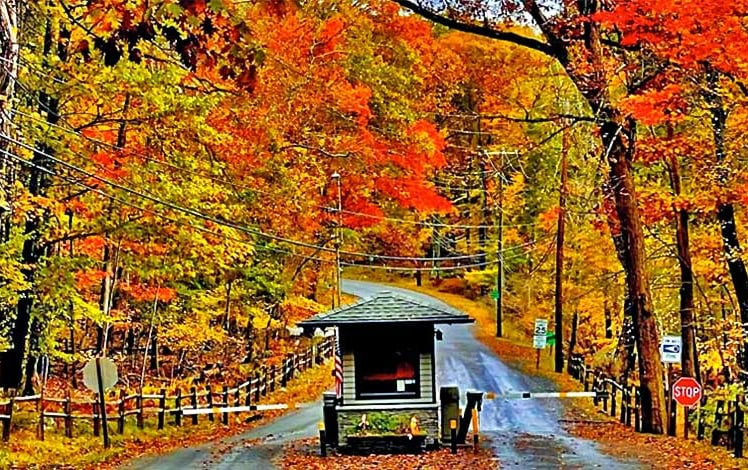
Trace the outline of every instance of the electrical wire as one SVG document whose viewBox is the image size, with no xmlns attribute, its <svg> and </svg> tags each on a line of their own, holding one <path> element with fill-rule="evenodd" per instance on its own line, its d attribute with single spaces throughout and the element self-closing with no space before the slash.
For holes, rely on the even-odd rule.
<svg viewBox="0 0 748 470">
<path fill-rule="evenodd" d="M 322 258 L 269 246 L 259 245 L 250 241 L 227 235 L 229 234 L 214 231 L 202 226 L 189 223 L 166 215 L 162 212 L 153 210 L 112 195 L 96 187 L 92 186 L 70 177 L 36 164 L 32 162 L 2 149 L 0 149 L 1 153 L 19 162 L 24 165 L 34 168 L 53 176 L 59 177 L 73 184 L 87 189 L 106 198 L 126 206 L 131 207 L 140 211 L 171 222 L 177 225 L 187 226 L 197 230 L 226 240 L 230 240 L 249 245 L 255 250 L 270 251 L 282 253 L 309 260 L 319 261 L 330 264 L 335 264 L 334 260 Z M 349 266 L 367 266 L 358 263 L 344 262 L 340 263 Z M 391 269 L 391 267 L 381 266 L 370 266 L 376 268 L 380 268 Z"/>
<path fill-rule="evenodd" d="M 224 185 L 260 194 L 271 196 L 277 196 L 277 194 L 220 178 L 205 172 L 190 169 L 135 152 L 128 151 L 124 154 L 140 158 L 158 165 L 164 166 L 181 172 L 199 176 Z M 492 225 L 445 224 L 416 221 L 385 216 L 381 216 L 343 209 L 342 213 L 354 216 L 372 219 L 416 225 L 426 228 L 435 227 L 461 229 L 468 229 L 491 228 Z M 116 145 L 87 136 L 73 129 L 50 123 L 31 114 L 12 108 L 11 112 L 25 117 L 29 119 L 84 139 L 94 144 L 102 145 L 117 151 L 122 152 Z M 338 208 L 327 206 L 312 205 L 311 207 L 328 212 L 336 212 Z M 60 118 L 63 122 L 67 122 L 64 118 Z M 79 153 L 73 152 L 77 155 L 83 157 Z M 465 190 L 460 187 L 460 191 Z"/>
<path fill-rule="evenodd" d="M 247 190 L 251 192 L 272 196 L 276 196 L 276 194 L 238 183 L 229 181 L 204 172 L 193 170 L 145 155 L 128 151 L 127 154 L 176 170 L 203 177 L 230 187 Z M 355 211 L 343 210 L 345 214 L 371 219 L 410 224 L 426 228 L 435 227 L 461 229 L 471 229 L 494 228 L 492 225 L 442 224 L 416 221 L 391 217 L 373 215 Z M 68 124 L 72 128 L 67 128 L 54 123 L 50 123 L 33 115 L 21 111 L 16 108 L 11 111 L 32 120 L 77 136 L 90 142 L 122 152 L 122 149 L 113 144 L 87 136 L 75 130 L 66 119 L 61 117 L 62 121 Z M 459 174 L 466 175 L 485 175 L 500 176 L 496 170 L 482 170 L 478 172 L 467 172 Z M 336 212 L 337 208 L 325 206 L 312 205 L 312 207 L 328 212 Z M 35 74 L 55 79 L 52 75 L 42 72 L 26 63 Z M 434 185 L 439 188 L 457 191 L 464 191 L 469 188 L 450 188 Z M 505 225 L 505 227 L 516 227 L 533 226 L 538 224 L 517 224 L 513 225 Z M 519 158 L 519 152 L 502 152 L 508 155 L 516 154 Z M 471 190 L 486 192 L 488 191 L 479 187 Z M 478 152 L 478 154 L 492 154 L 496 152 Z M 17 78 L 12 78 L 17 82 Z"/>
<path fill-rule="evenodd" d="M 224 233 L 214 231 L 202 226 L 185 222 L 166 215 L 162 212 L 149 209 L 112 195 L 100 189 L 36 164 L 32 162 L 0 148 L 0 152 L 24 165 L 37 169 L 50 175 L 59 177 L 75 185 L 86 188 L 95 193 L 126 206 L 134 208 L 140 211 L 171 222 L 177 225 L 187 226 L 223 239 L 251 245 L 254 250 L 279 252 L 308 260 L 313 260 L 330 264 L 335 264 L 334 260 L 322 258 L 269 246 L 258 245 L 249 241 L 230 236 Z M 488 266 L 499 263 L 496 261 L 450 266 L 428 267 L 409 267 L 365 264 L 345 261 L 341 261 L 341 265 L 352 267 L 363 267 L 373 269 L 404 271 L 451 271 Z M 503 258 L 504 261 L 523 256 L 527 253 L 520 253 L 513 256 Z M 518 248 L 531 245 L 540 240 L 538 240 L 512 248 Z M 473 258 L 484 255 L 478 254 L 469 256 Z"/>
<path fill-rule="evenodd" d="M 254 235 L 264 237 L 275 241 L 288 243 L 296 246 L 335 253 L 337 250 L 267 233 L 205 214 L 194 209 L 170 202 L 99 176 L 61 159 L 26 144 L 0 132 L 0 137 L 77 172 L 132 195 L 186 214 L 244 232 Z M 476 255 L 464 255 L 452 257 L 409 257 L 380 255 L 340 250 L 340 254 L 357 257 L 366 257 L 373 259 L 428 262 L 433 261 L 453 261 L 472 258 Z"/>
</svg>

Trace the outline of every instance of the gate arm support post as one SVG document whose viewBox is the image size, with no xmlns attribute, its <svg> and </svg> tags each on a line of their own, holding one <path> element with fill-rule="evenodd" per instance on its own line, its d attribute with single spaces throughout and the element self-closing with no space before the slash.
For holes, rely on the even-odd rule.
<svg viewBox="0 0 748 470">
<path fill-rule="evenodd" d="M 472 416 L 472 410 L 476 408 L 479 412 L 482 408 L 483 392 L 467 392 L 467 402 L 463 416 L 460 421 L 460 426 L 457 435 L 457 443 L 464 444 L 466 439 Z"/>
</svg>

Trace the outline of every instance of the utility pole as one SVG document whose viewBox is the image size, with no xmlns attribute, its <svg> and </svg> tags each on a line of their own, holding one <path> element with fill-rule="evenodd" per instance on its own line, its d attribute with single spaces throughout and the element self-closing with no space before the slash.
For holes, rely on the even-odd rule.
<svg viewBox="0 0 748 470">
<path fill-rule="evenodd" d="M 563 355 L 563 288 L 562 284 L 563 280 L 564 246 L 566 202 L 568 171 L 567 158 L 568 160 L 568 129 L 564 129 L 562 136 L 561 167 L 561 180 L 559 192 L 559 209 L 557 231 L 556 256 L 555 283 L 555 371 L 559 373 L 563 371 L 564 364 Z"/>
<path fill-rule="evenodd" d="M 12 135 L 10 116 L 16 83 L 19 51 L 18 30 L 19 5 L 13 0 L 0 1 L 0 56 L 3 62 L 0 66 L 0 131 L 8 136 Z M 23 354 L 23 350 L 27 331 L 22 332 L 23 336 L 15 333 L 19 326 L 14 325 L 11 330 L 11 347 L 7 350 L 0 353 L 0 388 L 16 388 L 21 381 Z M 3 152 L 0 156 L 0 212 L 0 243 L 6 243 L 10 238 L 12 211 L 11 190 L 14 180 L 14 166 L 11 162 L 11 158 Z M 9 153 L 10 147 L 9 141 L 3 140 L 0 143 L 0 151 Z M 7 318 L 11 317 L 11 308 L 3 307 L 0 317 Z"/>
<path fill-rule="evenodd" d="M 497 268 L 496 285 L 497 298 L 496 299 L 496 337 L 503 337 L 503 287 L 504 283 L 503 234 L 503 212 L 504 172 L 504 152 L 500 152 L 500 165 L 497 173 L 498 183 L 497 216 L 497 258 L 498 264 Z"/>
<path fill-rule="evenodd" d="M 340 257 L 340 252 L 342 241 L 342 196 L 341 175 L 336 172 L 331 175 L 332 179 L 336 181 L 337 187 L 337 225 L 335 247 L 335 255 L 336 259 L 335 268 L 336 273 L 335 274 L 336 290 L 333 303 L 333 308 L 336 302 L 339 309 L 342 305 L 341 301 L 342 281 L 342 273 Z"/>
</svg>

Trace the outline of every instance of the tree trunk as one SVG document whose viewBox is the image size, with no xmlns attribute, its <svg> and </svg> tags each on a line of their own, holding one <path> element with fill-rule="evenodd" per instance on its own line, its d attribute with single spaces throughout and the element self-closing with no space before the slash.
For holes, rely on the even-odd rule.
<svg viewBox="0 0 748 470">
<path fill-rule="evenodd" d="M 12 348 L 0 356 L 3 372 L 3 382 L 7 381 L 14 388 L 19 385 L 23 378 L 24 358 L 26 374 L 24 393 L 28 394 L 33 393 L 31 379 L 38 352 L 40 336 L 43 326 L 38 318 L 31 322 L 31 313 L 33 301 L 33 289 L 21 293 L 16 312 L 16 320 L 11 332 Z M 23 273 L 27 282 L 33 283 L 35 266 L 41 257 L 43 249 L 38 242 L 39 235 L 38 231 L 42 224 L 39 216 L 28 216 L 23 231 L 27 238 L 24 242 L 22 253 L 22 261 L 25 266 Z M 29 193 L 34 196 L 44 196 L 51 180 L 42 169 L 51 166 L 46 155 L 53 155 L 54 150 L 42 142 L 38 142 L 35 147 L 28 183 Z M 41 92 L 38 100 L 40 112 L 47 115 L 47 123 L 56 124 L 59 119 L 58 111 L 59 107 L 58 99 Z M 52 52 L 53 38 L 52 25 L 48 22 L 45 29 L 43 55 L 48 55 Z M 63 62 L 66 55 L 65 48 L 58 44 L 58 55 Z M 61 37 L 70 34 L 63 30 L 59 32 Z M 28 353 L 26 358 L 26 342 L 28 337 Z"/>
<path fill-rule="evenodd" d="M 108 315 L 110 310 L 109 301 L 111 298 L 112 278 L 111 274 L 112 270 L 112 258 L 110 252 L 110 245 L 109 238 L 106 237 L 102 260 L 104 264 L 104 270 L 105 274 L 101 284 L 100 293 L 99 304 L 101 311 L 104 316 Z M 98 355 L 105 349 L 105 325 L 96 325 L 97 332 L 96 353 Z M 110 218 L 112 213 L 112 203 L 110 200 L 109 213 Z"/>
<path fill-rule="evenodd" d="M 573 356 L 574 350 L 576 346 L 578 322 L 579 316 L 577 312 L 574 312 L 572 319 L 572 323 L 570 337 L 568 352 L 567 371 L 569 373 L 571 373 L 572 367 L 571 359 Z"/>
<path fill-rule="evenodd" d="M 680 314 L 682 342 L 681 365 L 683 376 L 693 377 L 700 381 L 700 374 L 696 344 L 696 323 L 694 307 L 694 291 L 692 266 L 689 243 L 689 229 L 688 225 L 689 213 L 686 209 L 677 209 L 676 214 L 676 243 L 678 260 L 681 277 L 681 283 L 679 291 L 680 301 L 679 310 Z M 672 189 L 676 196 L 681 194 L 681 181 L 679 163 L 677 157 L 672 157 L 668 169 Z M 672 137 L 672 129 L 667 131 Z"/>
<path fill-rule="evenodd" d="M 226 293 L 225 299 L 224 318 L 224 327 L 226 331 L 229 336 L 231 335 L 231 324 L 230 320 L 231 298 L 232 280 L 228 280 L 225 287 Z"/>
<path fill-rule="evenodd" d="M 567 184 L 568 172 L 568 129 L 563 131 L 563 136 L 561 160 L 561 181 L 559 191 L 559 211 L 557 225 L 556 259 L 555 278 L 555 342 L 556 346 L 555 353 L 555 371 L 559 373 L 563 371 L 564 364 L 563 353 L 563 280 L 564 258 L 564 246 L 566 203 Z"/>
<path fill-rule="evenodd" d="M 636 197 L 636 191 L 631 163 L 635 138 L 635 124 L 629 120 L 618 124 L 610 120 L 601 126 L 601 135 L 603 146 L 608 151 L 609 177 L 616 204 L 616 210 L 620 223 L 623 254 L 625 258 L 626 280 L 628 296 L 631 301 L 631 308 L 639 365 L 639 377 L 641 388 L 642 420 L 642 431 L 660 434 L 664 432 L 665 402 L 663 380 L 663 371 L 659 350 L 659 338 L 645 265 L 644 235 Z"/>
<path fill-rule="evenodd" d="M 603 151 L 609 163 L 610 187 L 615 198 L 616 211 L 620 220 L 623 251 L 622 263 L 625 270 L 639 360 L 642 413 L 642 427 L 645 432 L 662 433 L 664 429 L 665 404 L 659 348 L 659 339 L 645 266 L 644 237 L 636 199 L 635 184 L 631 165 L 636 135 L 634 123 L 617 116 L 607 92 L 612 87 L 606 71 L 612 54 L 604 50 L 601 34 L 594 22 L 586 20 L 582 34 L 583 42 L 574 42 L 574 47 L 584 48 L 581 52 L 572 49 L 568 40 L 557 33 L 540 3 L 535 0 L 523 0 L 524 11 L 544 35 L 543 42 L 533 39 L 446 17 L 408 0 L 395 0 L 401 5 L 438 23 L 457 29 L 536 50 L 558 60 L 591 108 L 599 124 Z M 575 2 L 580 15 L 588 17 L 596 12 L 600 2 Z M 571 62 L 570 52 L 574 52 L 575 63 Z"/>
<path fill-rule="evenodd" d="M 738 237 L 733 205 L 725 201 L 720 201 L 717 208 L 717 218 L 720 224 L 723 247 L 736 296 L 745 338 L 739 360 L 741 379 L 746 380 L 748 368 L 748 275 L 742 256 L 742 251 Z M 726 157 L 725 138 L 727 114 L 719 90 L 719 74 L 707 64 L 706 71 L 708 87 L 703 94 L 710 108 L 715 154 L 717 163 L 718 185 L 722 187 L 726 185 L 728 176 L 727 171 L 722 165 Z"/>
<path fill-rule="evenodd" d="M 0 70 L 0 129 L 6 135 L 12 135 L 12 129 L 7 108 L 11 105 L 16 83 L 18 63 L 19 43 L 17 34 L 18 22 L 18 5 L 15 0 L 8 0 L 0 3 L 0 56 L 4 63 Z M 13 315 L 11 310 L 2 312 L 4 320 L 9 322 L 8 326 L 10 337 L 10 349 L 0 353 L 0 388 L 17 388 L 22 380 L 22 367 L 24 354 L 26 334 L 28 330 L 28 316 L 17 314 L 14 323 L 11 319 Z M 10 239 L 11 215 L 10 193 L 4 193 L 1 200 L 0 219 L 2 223 L 0 243 L 5 243 Z M 9 156 L 3 153 L 0 155 L 2 184 L 3 191 L 7 188 L 12 187 L 15 164 Z M 8 141 L 2 140 L 0 144 L 0 150 L 7 152 L 10 146 Z"/>
<path fill-rule="evenodd" d="M 604 305 L 604 333 L 606 339 L 610 339 L 613 337 L 612 322 L 612 313 L 606 298 Z"/>
<path fill-rule="evenodd" d="M 158 340 L 157 331 L 155 328 L 151 340 L 151 347 L 150 358 L 149 369 L 153 371 L 158 369 Z"/>
</svg>

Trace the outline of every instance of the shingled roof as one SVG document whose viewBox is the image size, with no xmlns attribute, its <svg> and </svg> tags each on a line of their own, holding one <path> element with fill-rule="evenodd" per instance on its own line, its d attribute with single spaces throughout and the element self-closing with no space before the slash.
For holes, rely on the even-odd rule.
<svg viewBox="0 0 748 470">
<path fill-rule="evenodd" d="M 350 324 L 398 322 L 421 322 L 437 324 L 472 323 L 474 320 L 468 316 L 450 308 L 444 308 L 420 302 L 416 300 L 387 291 L 382 291 L 376 295 L 325 313 L 319 314 L 305 321 L 300 322 L 298 326 L 305 328 L 325 327 Z"/>
</svg>

